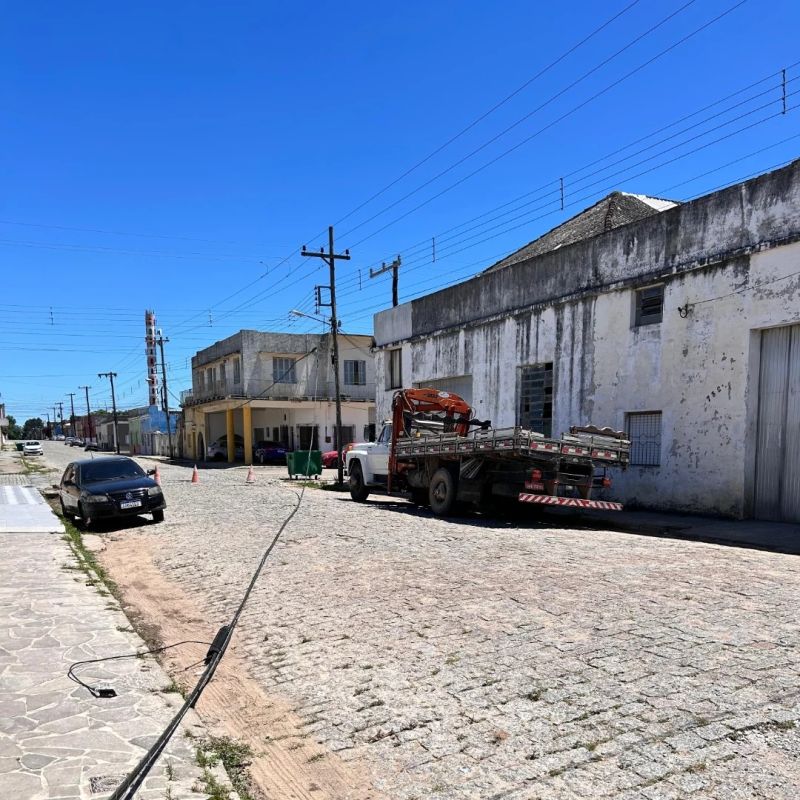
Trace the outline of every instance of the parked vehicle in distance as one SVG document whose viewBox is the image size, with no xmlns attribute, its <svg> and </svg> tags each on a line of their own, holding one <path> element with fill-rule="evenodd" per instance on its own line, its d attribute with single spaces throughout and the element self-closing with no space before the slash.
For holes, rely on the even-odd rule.
<svg viewBox="0 0 800 800">
<path fill-rule="evenodd" d="M 85 443 L 83 439 L 79 438 L 75 437 L 77 438 L 72 439 L 70 443 L 70 446 L 76 446 L 83 447 Z"/>
<path fill-rule="evenodd" d="M 144 471 L 133 459 L 121 455 L 104 458 L 81 460 L 70 463 L 63 474 L 59 487 L 61 509 L 65 518 L 76 518 L 87 529 L 99 520 L 125 518 L 147 513 L 152 514 L 153 522 L 163 522 L 166 504 L 161 487 L 150 476 L 155 470 Z"/>
<path fill-rule="evenodd" d="M 339 454 L 336 450 L 333 450 L 322 453 L 322 464 L 323 468 L 337 468 L 339 463 Z M 356 443 L 349 443 L 342 449 L 341 454 L 342 461 L 345 461 L 347 452 L 353 449 Z"/>
<path fill-rule="evenodd" d="M 100 451 L 101 449 L 99 445 L 95 442 L 90 441 L 85 444 L 85 451 Z"/>
<path fill-rule="evenodd" d="M 227 450 L 227 435 L 222 435 L 207 447 L 207 458 L 211 460 L 227 460 L 228 455 Z M 244 456 L 244 442 L 242 436 L 234 434 L 235 456 L 236 460 L 243 460 Z"/>
<path fill-rule="evenodd" d="M 66 437 L 62 434 L 57 434 L 54 438 L 55 441 L 63 441 L 65 438 Z"/>
<path fill-rule="evenodd" d="M 254 447 L 254 458 L 262 464 L 268 464 L 266 463 L 285 465 L 286 461 L 287 448 L 281 444 L 273 441 L 258 441 Z"/>
<path fill-rule="evenodd" d="M 43 455 L 43 448 L 40 442 L 31 440 L 24 442 L 22 451 L 24 455 Z"/>
<path fill-rule="evenodd" d="M 71 446 L 73 441 L 74 441 L 74 437 L 65 437 L 64 442 L 65 446 Z"/>
</svg>

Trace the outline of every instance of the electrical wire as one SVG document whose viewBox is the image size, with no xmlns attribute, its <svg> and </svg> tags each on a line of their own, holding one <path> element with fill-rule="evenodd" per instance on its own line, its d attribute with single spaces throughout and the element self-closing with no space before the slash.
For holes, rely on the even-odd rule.
<svg viewBox="0 0 800 800">
<path fill-rule="evenodd" d="M 735 4 L 651 57 L 569 110 L 477 168 L 397 217 L 393 219 L 349 246 L 352 250 L 450 191 L 517 150 L 535 138 L 574 114 L 664 56 L 722 19 L 749 1 L 740 0 Z M 345 236 L 357 229 L 353 228 L 342 236 Z"/>
<path fill-rule="evenodd" d="M 305 482 L 299 494 L 294 492 L 297 497 L 297 503 L 282 523 L 263 554 L 254 572 L 242 598 L 230 622 L 219 629 L 210 647 L 205 660 L 206 667 L 194 688 L 176 714 L 151 748 L 111 795 L 109 800 L 133 800 L 134 796 L 190 709 L 195 706 L 206 687 L 213 677 L 229 645 L 244 609 L 269 557 L 284 531 L 301 507 L 306 489 Z M 309 462 L 313 436 L 309 440 L 307 458 Z M 319 375 L 319 356 L 317 355 L 316 381 Z M 318 387 L 315 383 L 315 394 Z"/>
<path fill-rule="evenodd" d="M 195 644 L 209 646 L 210 642 L 190 640 L 185 640 L 176 643 L 152 649 L 111 656 L 89 659 L 73 662 L 67 670 L 67 676 L 74 682 L 85 688 L 96 698 L 116 696 L 116 693 L 108 694 L 114 690 L 101 690 L 87 683 L 75 674 L 75 669 L 82 666 L 110 661 L 134 658 L 141 658 L 147 655 L 157 654 L 177 647 L 189 644 Z"/>
</svg>

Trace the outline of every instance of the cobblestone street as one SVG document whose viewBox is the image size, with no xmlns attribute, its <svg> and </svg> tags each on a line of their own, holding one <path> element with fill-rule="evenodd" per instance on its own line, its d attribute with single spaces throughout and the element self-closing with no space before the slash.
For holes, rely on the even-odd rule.
<svg viewBox="0 0 800 800">
<path fill-rule="evenodd" d="M 264 572 L 236 636 L 236 648 L 267 693 L 288 701 L 306 723 L 306 733 L 342 758 L 365 766 L 386 798 L 418 798 L 795 798 L 800 786 L 800 706 L 797 610 L 800 563 L 795 556 L 607 531 L 552 529 L 527 521 L 462 517 L 442 521 L 400 500 L 373 497 L 363 506 L 345 495 L 308 488 L 302 506 Z M 139 537 L 155 543 L 159 571 L 194 599 L 213 627 L 228 620 L 264 547 L 297 499 L 280 468 L 258 468 L 256 485 L 245 485 L 246 468 L 200 470 L 200 484 L 191 485 L 189 467 L 161 466 L 168 506 L 166 523 L 112 532 L 110 538 Z M 47 459 L 61 467 L 75 452 L 52 444 Z"/>
</svg>

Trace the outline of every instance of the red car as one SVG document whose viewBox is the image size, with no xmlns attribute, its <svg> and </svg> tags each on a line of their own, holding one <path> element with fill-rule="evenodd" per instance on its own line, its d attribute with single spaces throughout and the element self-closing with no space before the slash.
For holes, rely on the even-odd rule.
<svg viewBox="0 0 800 800">
<path fill-rule="evenodd" d="M 337 468 L 339 455 L 335 449 L 321 454 L 321 459 L 323 468 Z M 344 462 L 344 456 L 349 450 L 353 448 L 355 443 L 350 443 L 343 448 L 342 453 L 342 459 Z"/>
</svg>

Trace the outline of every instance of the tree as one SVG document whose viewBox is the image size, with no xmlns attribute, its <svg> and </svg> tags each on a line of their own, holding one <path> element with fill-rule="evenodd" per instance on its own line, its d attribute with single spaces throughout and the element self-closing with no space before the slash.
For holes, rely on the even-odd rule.
<svg viewBox="0 0 800 800">
<path fill-rule="evenodd" d="M 22 430 L 16 422 L 16 419 L 11 415 L 7 415 L 8 425 L 6 430 L 6 434 L 9 439 L 22 439 Z"/>
<path fill-rule="evenodd" d="M 40 417 L 26 419 L 22 429 L 22 433 L 20 438 L 29 439 L 41 438 L 43 435 L 43 431 L 45 424 Z"/>
</svg>

